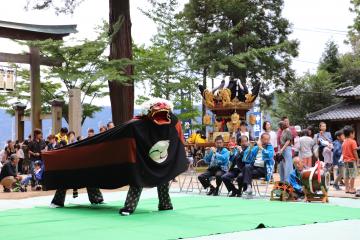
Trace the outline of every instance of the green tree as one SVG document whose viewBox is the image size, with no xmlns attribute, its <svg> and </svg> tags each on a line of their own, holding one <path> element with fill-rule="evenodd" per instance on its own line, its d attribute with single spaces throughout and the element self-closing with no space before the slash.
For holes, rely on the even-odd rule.
<svg viewBox="0 0 360 240">
<path fill-rule="evenodd" d="M 331 79 L 330 74 L 326 71 L 320 70 L 315 74 L 308 73 L 291 83 L 285 91 L 277 91 L 275 94 L 275 103 L 271 109 L 271 113 L 274 118 L 280 118 L 283 116 L 288 116 L 294 124 L 298 124 L 305 127 L 308 123 L 305 117 L 309 113 L 317 111 L 336 103 L 338 100 L 332 96 L 337 86 Z"/>
<path fill-rule="evenodd" d="M 350 0 L 350 2 L 352 6 L 350 9 L 350 13 L 351 11 L 355 16 L 353 24 L 349 26 L 348 36 L 348 40 L 347 41 L 353 48 L 353 52 L 355 53 L 359 53 L 360 47 L 359 49 L 360 31 L 360 0 Z"/>
<path fill-rule="evenodd" d="M 198 111 L 193 104 L 194 100 L 199 100 L 200 96 L 197 93 L 197 84 L 198 80 L 192 72 L 188 65 L 188 61 L 186 53 L 185 33 L 181 26 L 179 19 L 176 16 L 178 3 L 177 0 L 168 0 L 160 1 L 150 0 L 153 9 L 142 12 L 157 24 L 158 30 L 157 34 L 151 39 L 151 46 L 147 47 L 142 46 L 134 47 L 134 59 L 136 66 L 135 76 L 140 80 L 144 82 L 144 87 L 150 86 L 150 95 L 154 97 L 159 97 L 174 101 L 175 109 L 180 110 L 179 119 L 194 119 L 199 115 Z"/>
<path fill-rule="evenodd" d="M 215 53 L 216 45 L 209 44 L 209 42 L 205 40 L 210 34 L 212 30 L 211 27 L 215 21 L 214 16 L 215 2 L 211 0 L 204 0 L 202 1 L 189 1 L 184 7 L 183 11 L 177 15 L 183 25 L 186 32 L 186 43 L 191 43 L 186 45 L 187 52 L 184 53 L 188 55 L 188 64 L 191 70 L 202 77 L 202 86 L 207 89 L 207 81 L 209 76 L 210 64 L 214 56 L 210 53 Z M 202 120 L 206 113 L 206 107 L 204 103 L 202 103 Z"/>
<path fill-rule="evenodd" d="M 71 89 L 80 88 L 82 97 L 81 102 L 83 110 L 83 115 L 82 124 L 88 117 L 92 118 L 96 112 L 101 111 L 102 107 L 92 104 L 94 99 L 101 98 L 108 96 L 107 85 L 106 79 L 115 79 L 122 81 L 125 77 L 121 74 L 124 68 L 128 63 L 127 59 L 109 61 L 107 57 L 104 53 L 109 45 L 109 38 L 107 34 L 107 26 L 105 23 L 104 27 L 98 29 L 98 37 L 94 40 L 72 40 L 77 42 L 71 45 L 62 40 L 51 40 L 27 42 L 18 42 L 27 45 L 34 45 L 39 47 L 41 55 L 49 58 L 56 59 L 62 63 L 61 65 L 44 68 L 42 70 L 43 81 L 41 83 L 42 113 L 51 113 L 51 109 L 50 100 L 57 98 L 65 99 L 65 104 L 63 110 L 65 120 L 68 121 L 68 93 Z M 8 95 L 8 102 L 10 103 L 15 101 L 26 102 L 30 101 L 30 82 L 29 71 L 21 68 L 18 74 L 21 78 L 16 84 L 16 90 L 12 93 Z M 12 112 L 10 105 L 8 103 L 9 111 Z"/>
<path fill-rule="evenodd" d="M 183 14 L 186 20 L 187 27 L 196 40 L 196 46 L 204 48 L 198 51 L 209 64 L 210 70 L 213 76 L 222 75 L 226 75 L 239 78 L 245 85 L 249 79 L 252 84 L 262 82 L 264 90 L 268 89 L 273 83 L 276 87 L 280 85 L 287 86 L 293 79 L 294 73 L 290 66 L 291 62 L 291 58 L 297 56 L 297 41 L 291 41 L 287 38 L 291 32 L 290 25 L 287 19 L 281 17 L 283 5 L 283 0 L 264 0 L 260 1 L 242 0 L 191 0 L 186 6 Z M 200 29 L 203 34 L 201 38 L 196 37 Z M 198 18 L 197 14 L 205 10 L 205 13 Z"/>
<path fill-rule="evenodd" d="M 131 24 L 130 13 L 130 0 L 109 0 L 109 35 L 111 36 L 110 40 L 110 51 L 109 58 L 110 60 L 123 59 L 132 60 Z M 127 121 L 133 117 L 134 103 L 134 81 L 132 77 L 134 68 L 130 61 L 127 61 L 127 65 L 119 72 L 123 77 L 122 81 L 120 81 L 116 78 L 109 78 L 108 80 L 113 122 L 117 125 Z M 83 0 L 63 0 L 59 1 L 49 0 L 27 0 L 26 8 L 39 10 L 53 8 L 57 14 L 72 14 L 74 10 Z"/>
<path fill-rule="evenodd" d="M 52 8 L 55 10 L 56 14 L 61 14 L 59 13 L 66 14 L 72 14 L 77 6 L 84 0 L 63 0 L 59 1 L 47 0 L 27 0 L 26 4 L 25 9 L 29 10 L 30 9 L 36 9 L 40 10 Z"/>
<path fill-rule="evenodd" d="M 351 45 L 353 51 L 343 54 L 339 59 L 341 67 L 338 71 L 338 76 L 337 80 L 341 87 L 350 86 L 355 86 L 360 84 L 360 24 L 360 0 L 351 0 L 352 8 L 351 6 L 350 10 L 355 16 L 353 24 L 349 26 L 348 38 L 345 42 Z"/>
<path fill-rule="evenodd" d="M 320 58 L 319 70 L 324 70 L 328 72 L 333 74 L 338 72 L 339 68 L 341 68 L 340 59 L 338 48 L 337 44 L 333 41 L 331 40 L 326 43 L 326 45 L 325 50 L 323 54 L 321 60 Z"/>
<path fill-rule="evenodd" d="M 343 54 L 340 58 L 340 61 L 341 67 L 338 71 L 338 81 L 341 85 L 342 87 L 351 86 L 355 86 L 360 85 L 360 55 L 353 52 Z"/>
</svg>

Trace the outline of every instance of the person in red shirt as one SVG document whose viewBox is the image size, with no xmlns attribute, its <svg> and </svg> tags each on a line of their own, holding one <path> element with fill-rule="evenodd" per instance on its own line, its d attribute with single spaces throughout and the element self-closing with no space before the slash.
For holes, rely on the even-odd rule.
<svg viewBox="0 0 360 240">
<path fill-rule="evenodd" d="M 350 126 L 345 126 L 343 131 L 345 136 L 345 139 L 342 148 L 343 159 L 345 166 L 345 183 L 346 193 L 355 194 L 356 194 L 356 191 L 354 187 L 354 184 L 357 173 L 357 161 L 360 161 L 357 152 L 357 144 L 355 140 L 354 141 L 355 136 L 355 132 L 353 128 Z"/>
</svg>

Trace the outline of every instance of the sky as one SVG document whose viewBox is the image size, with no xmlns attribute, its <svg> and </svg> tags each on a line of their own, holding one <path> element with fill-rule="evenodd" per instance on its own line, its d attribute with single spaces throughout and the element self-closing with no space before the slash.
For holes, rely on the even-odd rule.
<svg viewBox="0 0 360 240">
<path fill-rule="evenodd" d="M 297 75 L 301 75 L 306 72 L 315 72 L 320 58 L 324 50 L 326 42 L 332 39 L 338 44 L 340 53 L 345 53 L 351 50 L 349 46 L 343 43 L 346 38 L 347 27 L 352 24 L 354 16 L 349 12 L 350 0 L 285 0 L 283 12 L 283 16 L 289 20 L 292 24 L 293 32 L 290 36 L 290 39 L 296 39 L 300 42 L 299 51 L 299 56 L 294 59 L 292 67 L 296 70 Z M 0 13 L 0 20 L 38 24 L 77 24 L 78 33 L 71 37 L 82 38 L 92 38 L 96 35 L 93 30 L 96 26 L 100 25 L 102 21 L 108 19 L 108 0 L 85 0 L 76 9 L 73 15 L 56 15 L 53 10 L 46 10 L 38 11 L 32 10 L 26 11 L 24 8 L 26 4 L 27 0 L 3 0 Z M 132 31 L 132 36 L 135 43 L 149 45 L 151 37 L 156 33 L 156 25 L 150 20 L 142 14 L 139 8 L 146 10 L 149 6 L 147 0 L 130 0 L 131 9 Z M 0 52 L 19 53 L 28 50 L 19 46 L 11 40 L 0 38 Z M 94 104 L 103 105 L 110 105 L 110 99 L 108 97 L 97 100 Z M 141 86 L 137 86 L 134 95 L 148 91 Z M 181 6 L 188 0 L 179 0 Z M 216 79 L 215 84 L 216 86 L 220 80 Z"/>
</svg>

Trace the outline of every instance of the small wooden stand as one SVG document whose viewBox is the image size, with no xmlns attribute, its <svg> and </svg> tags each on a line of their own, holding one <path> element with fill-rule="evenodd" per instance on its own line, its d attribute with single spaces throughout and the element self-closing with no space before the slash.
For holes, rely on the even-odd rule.
<svg viewBox="0 0 360 240">
<path fill-rule="evenodd" d="M 329 202 L 328 197 L 328 193 L 324 187 L 322 186 L 321 185 L 321 190 L 322 194 L 316 194 L 312 193 L 307 189 L 304 186 L 303 188 L 303 192 L 304 190 L 305 197 L 304 201 L 307 202 L 318 202 L 327 203 Z"/>
<path fill-rule="evenodd" d="M 274 186 L 271 192 L 271 196 L 270 199 L 272 201 L 295 201 L 296 199 L 294 192 L 295 192 L 292 186 L 284 183 L 282 182 L 276 181 L 278 182 L 275 182 Z"/>
</svg>

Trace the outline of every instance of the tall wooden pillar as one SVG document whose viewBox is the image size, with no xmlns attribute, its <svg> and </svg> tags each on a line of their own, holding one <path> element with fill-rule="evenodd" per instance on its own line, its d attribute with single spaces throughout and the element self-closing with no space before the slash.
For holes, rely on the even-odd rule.
<svg viewBox="0 0 360 240">
<path fill-rule="evenodd" d="M 18 103 L 14 104 L 13 108 L 15 111 L 15 140 L 19 140 L 21 143 L 24 139 L 24 123 L 23 119 L 24 115 L 24 110 L 26 109 L 26 105 L 25 105 L 21 103 Z"/>
<path fill-rule="evenodd" d="M 71 130 L 75 132 L 76 136 L 80 136 L 81 134 L 81 127 L 82 115 L 81 96 L 81 90 L 77 88 L 75 88 L 69 90 L 69 107 L 68 112 L 69 126 L 69 130 Z"/>
<path fill-rule="evenodd" d="M 36 127 L 37 128 L 42 129 L 41 118 L 40 119 L 41 111 L 41 107 L 40 74 L 40 56 L 39 49 L 38 47 L 30 46 L 30 76 L 31 84 L 30 82 L 31 102 L 31 115 L 30 117 L 31 119 L 32 133 Z"/>
<path fill-rule="evenodd" d="M 132 46 L 131 29 L 130 6 L 130 0 L 109 0 L 109 15 L 110 33 L 113 34 L 115 29 L 115 25 L 121 17 L 122 23 L 119 28 L 118 31 L 111 40 L 109 60 L 118 59 L 122 59 L 126 58 L 132 60 Z M 115 125 L 125 122 L 133 118 L 134 106 L 134 82 L 131 77 L 133 75 L 134 67 L 133 65 L 128 65 L 124 70 L 124 75 L 128 77 L 127 82 L 113 80 L 109 80 L 109 89 L 112 113 L 112 118 Z"/>
<path fill-rule="evenodd" d="M 60 99 L 55 99 L 51 101 L 52 111 L 52 134 L 57 134 L 60 130 L 62 126 L 62 108 L 64 104 L 64 101 Z"/>
</svg>

